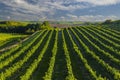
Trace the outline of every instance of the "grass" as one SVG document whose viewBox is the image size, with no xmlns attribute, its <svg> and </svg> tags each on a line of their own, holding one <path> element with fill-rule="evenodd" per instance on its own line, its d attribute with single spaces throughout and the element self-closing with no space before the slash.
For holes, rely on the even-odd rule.
<svg viewBox="0 0 120 80">
<path fill-rule="evenodd" d="M 7 33 L 0 33 L 0 49 L 4 47 L 5 46 L 11 45 L 13 43 L 17 42 L 26 37 L 28 36 L 23 34 L 19 34 Z"/>
</svg>

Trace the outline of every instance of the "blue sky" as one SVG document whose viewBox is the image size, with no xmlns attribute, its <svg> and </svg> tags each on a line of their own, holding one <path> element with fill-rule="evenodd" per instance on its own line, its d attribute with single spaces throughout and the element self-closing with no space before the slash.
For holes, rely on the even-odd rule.
<svg viewBox="0 0 120 80">
<path fill-rule="evenodd" d="M 74 21 L 103 21 L 107 19 L 110 19 L 115 20 L 120 19 L 120 0 L 0 0 L 0 20 L 20 20 L 24 21 L 45 20 L 57 20 Z"/>
</svg>

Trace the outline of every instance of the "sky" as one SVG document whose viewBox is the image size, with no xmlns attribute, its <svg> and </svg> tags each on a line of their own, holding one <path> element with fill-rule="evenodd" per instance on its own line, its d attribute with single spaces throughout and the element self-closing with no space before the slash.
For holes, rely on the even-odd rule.
<svg viewBox="0 0 120 80">
<path fill-rule="evenodd" d="M 0 0 L 0 20 L 10 20 L 27 21 L 42 21 L 47 20 L 56 21 L 54 20 L 61 21 L 91 21 L 89 22 L 98 21 L 105 21 L 107 19 L 117 20 L 120 19 L 120 0 Z"/>
</svg>

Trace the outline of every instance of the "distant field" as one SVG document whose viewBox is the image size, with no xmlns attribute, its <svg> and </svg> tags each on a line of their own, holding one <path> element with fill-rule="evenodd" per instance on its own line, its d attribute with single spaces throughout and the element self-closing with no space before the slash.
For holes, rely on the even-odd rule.
<svg viewBox="0 0 120 80">
<path fill-rule="evenodd" d="M 120 32 L 118 31 L 105 28 L 98 27 L 74 27 L 76 28 L 71 28 L 55 30 L 42 30 L 35 33 L 20 45 L 8 51 L 1 54 L 0 55 L 0 80 L 120 80 Z M 21 37 L 21 35 L 14 35 L 6 34 L 4 35 L 9 35 L 9 39 L 14 36 L 15 37 Z M 4 40 L 9 40 L 5 36 L 3 36 Z M 0 38 L 2 40 L 1 35 Z"/>
<path fill-rule="evenodd" d="M 18 34 L 6 33 L 0 33 L 0 49 L 2 46 L 6 46 L 10 44 L 11 43 L 18 41 L 23 38 L 27 36 L 27 35 Z"/>
</svg>

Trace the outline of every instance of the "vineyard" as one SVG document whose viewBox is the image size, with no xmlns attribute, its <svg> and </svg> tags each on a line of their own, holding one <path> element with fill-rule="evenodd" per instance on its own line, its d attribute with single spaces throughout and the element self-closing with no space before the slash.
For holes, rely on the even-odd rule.
<svg viewBox="0 0 120 80">
<path fill-rule="evenodd" d="M 0 80 L 120 80 L 120 32 L 115 30 L 112 30 L 108 28 L 96 27 L 76 27 L 74 28 L 69 28 L 57 30 L 58 29 L 52 30 L 44 30 L 38 31 L 33 34 L 25 41 L 14 48 L 2 53 L 0 53 Z"/>
<path fill-rule="evenodd" d="M 0 33 L 0 49 L 1 49 L 7 46 L 11 45 L 16 42 L 17 42 L 22 39 L 26 38 L 28 35 L 18 34 L 16 34 L 12 33 L 14 34 L 10 33 Z"/>
</svg>

